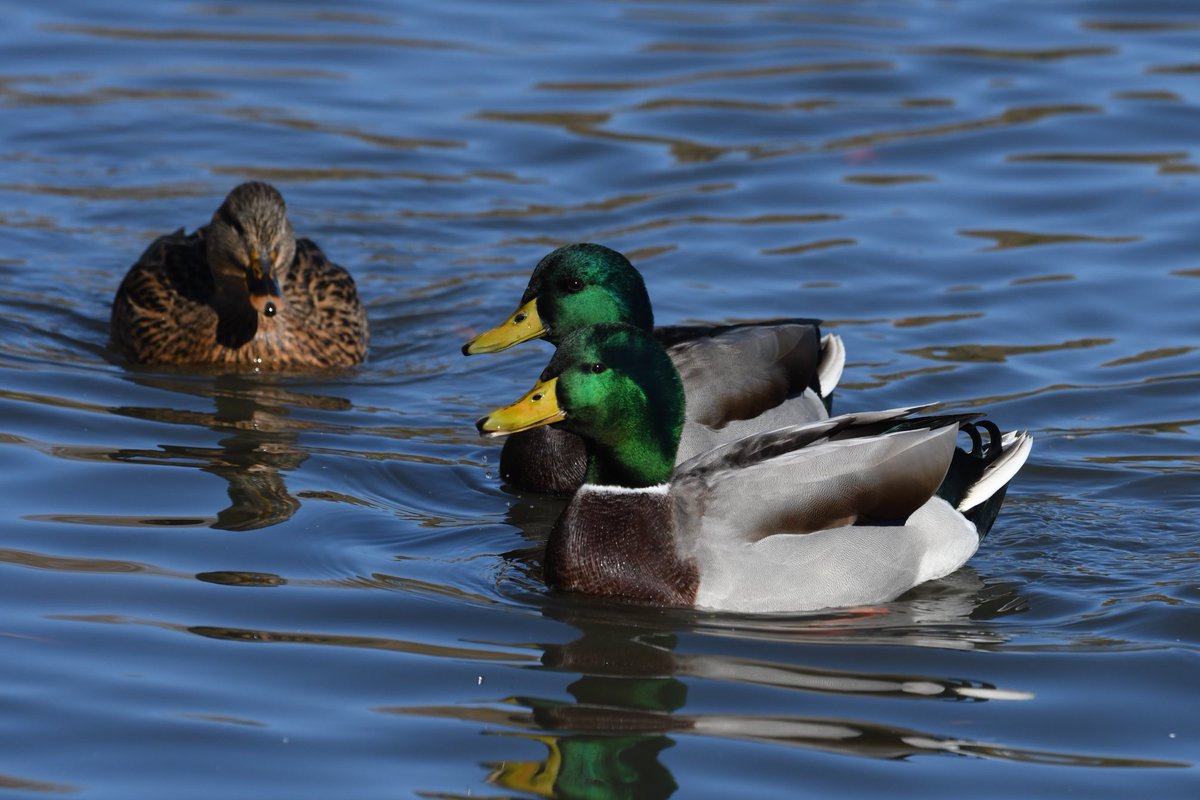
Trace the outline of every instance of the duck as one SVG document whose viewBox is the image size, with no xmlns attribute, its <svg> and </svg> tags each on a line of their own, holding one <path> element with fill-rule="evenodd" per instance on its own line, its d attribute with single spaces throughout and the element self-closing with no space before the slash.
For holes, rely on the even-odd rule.
<svg viewBox="0 0 1200 800">
<path fill-rule="evenodd" d="M 295 236 L 284 199 L 277 189 L 264 182 L 245 182 L 232 189 L 214 213 L 210 222 L 187 235 L 183 228 L 155 239 L 129 270 L 118 288 L 111 311 L 110 336 L 113 347 L 132 364 L 229 367 L 241 371 L 285 371 L 337 368 L 360 364 L 366 356 L 369 338 L 367 317 L 351 275 L 329 259 L 313 241 Z"/>
<path fill-rule="evenodd" d="M 499 325 L 470 339 L 461 349 L 464 355 L 498 352 L 532 339 L 542 339 L 556 346 L 575 331 L 597 324 L 620 323 L 632 325 L 652 334 L 665 348 L 682 379 L 688 402 L 678 456 L 682 460 L 752 432 L 828 417 L 833 391 L 841 377 L 846 357 L 841 338 L 832 334 L 821 335 L 819 320 L 792 318 L 735 324 L 654 326 L 653 312 L 643 277 L 624 254 L 603 245 L 584 242 L 560 247 L 541 259 L 531 275 L 517 310 Z M 583 443 L 570 431 L 543 427 L 507 437 L 501 452 L 499 474 L 514 489 L 554 494 L 571 494 L 583 481 L 587 458 Z"/>
<path fill-rule="evenodd" d="M 924 414 L 924 406 L 847 414 L 747 435 L 675 464 L 686 404 L 681 377 L 664 349 L 644 331 L 629 325 L 605 324 L 578 331 L 562 341 L 534 387 L 524 397 L 477 420 L 479 433 L 495 437 L 551 424 L 582 438 L 587 451 L 586 479 L 569 500 L 548 536 L 543 562 L 544 577 L 551 589 L 649 604 L 742 613 L 799 612 L 885 603 L 919 584 L 948 575 L 966 563 L 993 524 L 1009 484 L 1028 457 L 1033 439 L 1026 431 L 1003 432 L 981 413 Z M 957 446 L 963 433 L 970 447 Z"/>
</svg>

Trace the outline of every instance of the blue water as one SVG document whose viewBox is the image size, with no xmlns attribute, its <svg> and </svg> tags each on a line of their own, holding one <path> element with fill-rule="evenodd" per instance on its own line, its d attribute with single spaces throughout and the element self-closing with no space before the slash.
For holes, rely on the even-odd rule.
<svg viewBox="0 0 1200 800">
<path fill-rule="evenodd" d="M 0 797 L 830 797 L 1194 797 L 1199 789 L 1200 417 L 1200 155 L 1200 10 L 1181 2 L 481 2 L 0 3 L 0 530 Z M 464 360 L 460 343 L 511 313 L 535 262 L 557 244 L 595 240 L 626 251 L 644 271 L 660 322 L 818 315 L 845 340 L 850 361 L 834 407 L 846 411 L 925 402 L 987 410 L 1002 427 L 1031 429 L 1037 444 L 992 533 L 966 569 L 883 606 L 777 618 L 650 610 L 546 593 L 539 580 L 539 551 L 560 504 L 506 491 L 494 474 L 499 447 L 474 435 L 473 419 L 531 386 L 550 350 L 541 344 Z M 368 364 L 336 377 L 215 376 L 128 368 L 106 348 L 109 302 L 125 270 L 157 234 L 204 224 L 230 187 L 248 178 L 272 181 L 286 196 L 294 225 L 355 275 L 374 329 Z"/>
</svg>

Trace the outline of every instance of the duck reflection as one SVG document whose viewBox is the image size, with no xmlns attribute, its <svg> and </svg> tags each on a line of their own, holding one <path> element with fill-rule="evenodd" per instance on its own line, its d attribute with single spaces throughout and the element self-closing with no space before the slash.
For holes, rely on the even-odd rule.
<svg viewBox="0 0 1200 800">
<path fill-rule="evenodd" d="M 209 413 L 164 408 L 120 407 L 110 409 L 114 414 L 159 422 L 206 427 L 221 435 L 216 447 L 163 445 L 158 449 L 118 449 L 109 455 L 115 461 L 196 468 L 226 480 L 230 505 L 207 519 L 165 519 L 143 520 L 147 524 L 205 524 L 218 529 L 240 531 L 259 529 L 286 521 L 300 508 L 300 501 L 289 492 L 282 474 L 296 469 L 307 457 L 307 453 L 297 447 L 297 424 L 289 419 L 291 407 L 298 406 L 344 409 L 351 407 L 347 399 L 295 393 L 263 378 L 252 379 L 226 374 L 205 381 L 131 375 L 133 381 L 154 388 L 212 398 L 216 411 Z"/>
<path fill-rule="evenodd" d="M 686 735 L 771 744 L 873 759 L 905 759 L 921 754 L 953 755 L 1060 765 L 1145 767 L 1177 765 L 1167 763 L 1028 750 L 869 721 L 796 715 L 684 714 L 690 681 L 701 680 L 859 698 L 978 703 L 1031 700 L 1031 694 L 981 681 L 917 674 L 876 673 L 816 668 L 722 655 L 676 652 L 677 635 L 665 629 L 674 621 L 650 616 L 616 623 L 599 618 L 606 609 L 582 606 L 549 608 L 545 613 L 573 625 L 581 634 L 570 643 L 538 645 L 542 655 L 536 669 L 580 675 L 566 688 L 573 701 L 515 695 L 487 705 L 388 708 L 384 712 L 457 719 L 481 725 L 497 735 L 539 743 L 547 749 L 539 760 L 487 762 L 487 781 L 506 790 L 553 798 L 667 798 L 679 787 L 659 755 Z"/>
</svg>

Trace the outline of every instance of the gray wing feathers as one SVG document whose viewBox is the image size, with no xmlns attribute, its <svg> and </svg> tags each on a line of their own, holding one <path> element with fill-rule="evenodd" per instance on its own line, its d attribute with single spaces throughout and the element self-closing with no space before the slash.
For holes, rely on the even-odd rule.
<svg viewBox="0 0 1200 800">
<path fill-rule="evenodd" d="M 746 428 L 759 428 L 742 437 L 722 436 L 720 445 L 700 450 L 691 459 L 677 458 L 676 476 L 689 472 L 736 468 L 799 449 L 821 439 L 833 436 L 843 431 L 852 431 L 855 426 L 884 425 L 900 422 L 912 416 L 926 406 L 914 406 L 874 412 L 858 412 L 796 424 L 796 420 L 785 426 L 770 427 L 747 423 Z M 685 423 L 684 438 L 703 435 L 688 429 L 697 425 Z"/>
<path fill-rule="evenodd" d="M 677 471 L 672 491 L 676 498 L 679 530 L 693 530 L 710 539 L 752 542 L 779 534 L 804 534 L 876 519 L 898 523 L 908 518 L 934 494 L 945 475 L 954 451 L 957 431 L 956 425 L 933 430 L 917 429 L 873 437 L 832 441 L 821 437 L 802 447 L 754 462 L 723 467 L 697 459 Z M 799 432 L 821 435 L 824 424 L 800 427 Z"/>
<path fill-rule="evenodd" d="M 820 353 L 817 329 L 813 325 L 782 324 L 735 328 L 715 336 L 688 341 L 672 347 L 668 350 L 686 388 L 688 420 L 717 430 L 734 421 L 752 419 L 815 384 Z"/>
<path fill-rule="evenodd" d="M 756 434 L 795 426 L 800 423 L 821 420 L 827 413 L 821 399 L 813 392 L 807 391 L 801 394 L 788 398 L 778 405 L 765 411 L 751 419 L 730 421 L 718 430 L 689 419 L 685 421 L 675 462 L 681 464 L 695 457 L 709 452 L 725 444 L 737 441 Z"/>
</svg>

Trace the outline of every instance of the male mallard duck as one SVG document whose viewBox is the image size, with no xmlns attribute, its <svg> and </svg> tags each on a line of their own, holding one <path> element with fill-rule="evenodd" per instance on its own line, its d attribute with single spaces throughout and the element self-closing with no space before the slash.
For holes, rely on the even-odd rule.
<svg viewBox="0 0 1200 800">
<path fill-rule="evenodd" d="M 368 341 L 367 319 L 350 274 L 326 258 L 314 242 L 295 237 L 281 193 L 266 183 L 252 182 L 239 185 L 227 196 L 209 223 L 188 236 L 183 229 L 156 239 L 127 273 L 114 300 L 111 321 L 111 340 L 133 363 L 232 366 L 268 371 L 350 366 L 364 360 Z"/>
<path fill-rule="evenodd" d="M 554 588 L 659 604 L 747 612 L 798 611 L 886 602 L 916 585 L 952 573 L 972 555 L 994 519 L 1007 485 L 1027 458 L 1032 439 L 1025 431 L 1004 434 L 976 413 L 918 417 L 912 409 L 846 415 L 743 437 L 673 466 L 684 420 L 683 384 L 671 360 L 650 336 L 629 325 L 602 325 L 580 331 L 563 341 L 533 389 L 524 398 L 477 421 L 481 433 L 499 435 L 552 424 L 580 435 L 587 447 L 586 481 L 572 497 L 550 534 L 544 561 L 546 581 Z M 955 448 L 960 428 L 974 440 L 970 453 Z"/>
<path fill-rule="evenodd" d="M 642 276 L 623 254 L 599 244 L 581 243 L 559 248 L 542 259 L 532 274 L 518 309 L 502 324 L 470 340 L 462 348 L 464 355 L 496 352 L 537 337 L 557 345 L 576 330 L 597 324 L 626 323 L 652 333 L 666 349 L 683 381 L 687 402 L 684 430 L 678 452 L 680 461 L 750 433 L 828 417 L 829 395 L 841 377 L 845 354 L 840 338 L 831 334 L 822 338 L 817 320 L 786 319 L 734 325 L 653 326 L 653 313 Z M 500 474 L 510 485 L 525 489 L 568 494 L 581 484 L 587 459 L 583 445 L 573 433 L 550 428 L 541 428 L 509 437 L 501 451 Z"/>
</svg>

